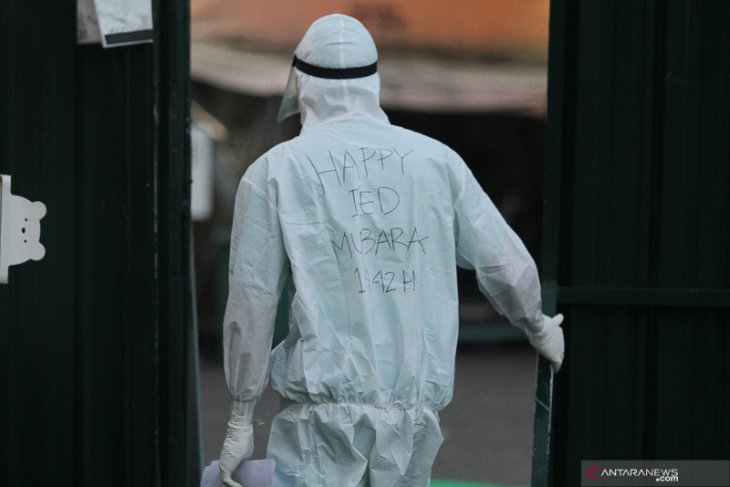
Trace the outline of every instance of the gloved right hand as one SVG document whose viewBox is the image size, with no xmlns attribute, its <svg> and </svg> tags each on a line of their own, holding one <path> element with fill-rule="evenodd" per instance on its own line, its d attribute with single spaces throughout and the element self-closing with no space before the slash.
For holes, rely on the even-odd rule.
<svg viewBox="0 0 730 487">
<path fill-rule="evenodd" d="M 537 351 L 544 357 L 551 362 L 553 371 L 557 373 L 560 369 L 564 356 L 564 348 L 565 348 L 563 331 L 560 326 L 564 318 L 562 314 L 558 314 L 552 318 L 543 314 L 543 329 L 539 332 L 527 332 L 528 340 Z"/>
<path fill-rule="evenodd" d="M 252 419 L 250 415 L 240 415 L 232 413 L 228 422 L 228 427 L 219 460 L 221 484 L 224 487 L 246 487 L 231 479 L 231 476 L 243 460 L 250 458 L 254 450 L 254 445 Z"/>
</svg>

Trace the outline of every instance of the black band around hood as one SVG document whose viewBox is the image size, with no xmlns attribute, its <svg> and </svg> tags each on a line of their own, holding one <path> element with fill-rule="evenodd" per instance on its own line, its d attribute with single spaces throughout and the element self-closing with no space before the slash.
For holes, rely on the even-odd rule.
<svg viewBox="0 0 730 487">
<path fill-rule="evenodd" d="M 292 65 L 300 71 L 306 74 L 316 77 L 326 79 L 353 79 L 366 77 L 377 73 L 377 61 L 372 64 L 360 67 L 344 68 L 326 68 L 310 64 L 294 56 Z"/>
</svg>

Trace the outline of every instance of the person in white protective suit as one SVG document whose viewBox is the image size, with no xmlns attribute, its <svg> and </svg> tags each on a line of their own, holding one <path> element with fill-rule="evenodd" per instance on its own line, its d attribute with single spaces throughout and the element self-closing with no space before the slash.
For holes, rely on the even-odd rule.
<svg viewBox="0 0 730 487">
<path fill-rule="evenodd" d="M 272 423 L 267 455 L 276 460 L 275 486 L 427 486 L 433 461 L 442 441 L 437 413 L 451 401 L 458 330 L 457 265 L 476 270 L 479 287 L 495 308 L 513 324 L 524 329 L 531 343 L 558 369 L 563 357 L 562 315 L 550 318 L 541 313 L 540 285 L 535 265 L 519 237 L 511 230 L 460 157 L 448 147 L 428 137 L 390 124 L 380 105 L 376 46 L 364 26 L 353 18 L 337 14 L 314 21 L 297 48 L 280 116 L 301 112 L 302 130 L 298 137 L 274 147 L 252 164 L 241 180 L 236 198 L 231 243 L 229 297 L 223 325 L 225 371 L 233 403 L 220 461 L 222 485 L 237 486 L 230 475 L 253 451 L 252 414 L 269 376 L 273 389 L 283 398 L 282 409 Z M 291 300 L 288 337 L 270 353 L 277 303 L 286 287 Z"/>
</svg>

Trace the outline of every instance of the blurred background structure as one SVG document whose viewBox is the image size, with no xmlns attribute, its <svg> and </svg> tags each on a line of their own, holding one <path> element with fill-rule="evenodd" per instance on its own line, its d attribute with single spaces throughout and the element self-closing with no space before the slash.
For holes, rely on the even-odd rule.
<svg viewBox="0 0 730 487">
<path fill-rule="evenodd" d="M 205 168 L 210 211 L 195 223 L 197 277 L 203 362 L 204 460 L 216 458 L 223 438 L 228 404 L 220 361 L 220 329 L 227 291 L 227 248 L 234 192 L 246 167 L 271 146 L 299 134 L 298 115 L 279 125 L 275 120 L 289 71 L 293 50 L 312 21 L 334 11 L 355 16 L 371 31 L 378 47 L 382 87 L 381 102 L 392 123 L 413 129 L 444 141 L 462 155 L 505 217 L 525 241 L 536 260 L 540 260 L 543 154 L 545 139 L 548 1 L 467 0 L 422 2 L 410 0 L 347 1 L 238 1 L 192 0 L 192 27 L 191 69 L 193 102 L 193 168 Z M 460 273 L 460 344 L 455 401 L 442 415 L 447 438 L 434 470 L 434 477 L 526 486 L 530 472 L 535 359 L 520 331 L 501 320 L 479 292 L 472 271 Z M 263 403 L 256 455 L 263 455 L 269 423 L 278 406 L 273 397 Z M 286 334 L 286 319 L 279 320 L 276 340 Z M 198 139 L 206 148 L 204 153 L 195 150 Z"/>
</svg>

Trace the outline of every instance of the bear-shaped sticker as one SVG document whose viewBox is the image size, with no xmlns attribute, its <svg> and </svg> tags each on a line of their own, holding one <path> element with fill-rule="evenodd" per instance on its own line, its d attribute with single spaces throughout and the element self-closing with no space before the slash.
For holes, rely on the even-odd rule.
<svg viewBox="0 0 730 487">
<path fill-rule="evenodd" d="M 0 199 L 1 203 L 0 224 L 0 282 L 7 282 L 8 270 L 9 266 L 23 263 L 29 260 L 41 260 L 45 254 L 45 247 L 40 243 L 41 227 L 40 221 L 46 214 L 46 206 L 40 202 L 32 202 L 23 197 L 11 194 L 10 189 L 10 176 L 3 176 L 0 185 Z"/>
</svg>

